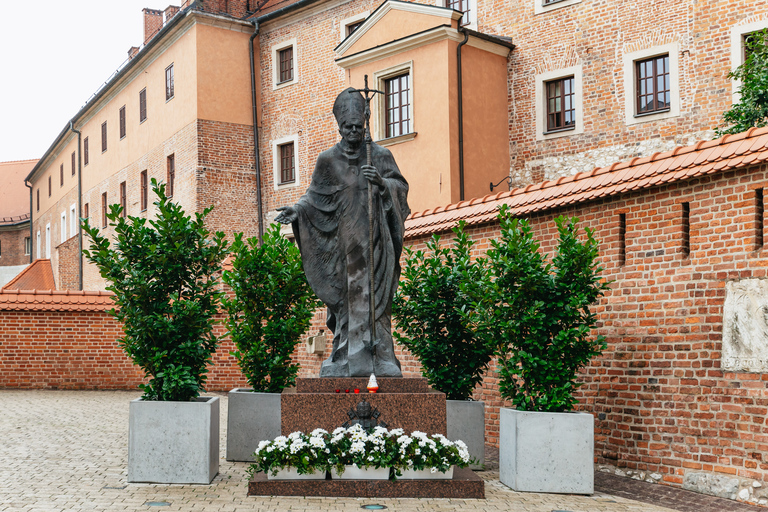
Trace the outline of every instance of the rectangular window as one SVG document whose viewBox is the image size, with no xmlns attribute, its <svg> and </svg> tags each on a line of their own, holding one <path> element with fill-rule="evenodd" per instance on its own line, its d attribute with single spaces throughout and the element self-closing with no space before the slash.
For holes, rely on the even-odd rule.
<svg viewBox="0 0 768 512">
<path fill-rule="evenodd" d="M 121 217 L 125 218 L 127 214 L 127 197 L 126 182 L 120 182 L 120 205 L 122 208 Z"/>
<path fill-rule="evenodd" d="M 52 193 L 52 178 L 49 174 L 48 179 L 48 196 L 51 197 Z"/>
<path fill-rule="evenodd" d="M 102 195 L 102 206 L 101 204 L 102 210 L 102 227 L 105 228 L 107 227 L 107 194 L 105 191 Z"/>
<path fill-rule="evenodd" d="M 295 152 L 294 143 L 290 142 L 279 146 L 280 154 L 280 184 L 290 183 L 295 182 Z"/>
<path fill-rule="evenodd" d="M 76 153 L 73 151 L 71 155 L 71 175 L 75 177 L 76 171 Z"/>
<path fill-rule="evenodd" d="M 278 51 L 279 68 L 279 78 L 278 83 L 287 82 L 293 80 L 293 47 L 289 47 L 282 50 Z"/>
<path fill-rule="evenodd" d="M 148 181 L 147 170 L 143 170 L 140 175 L 140 189 L 141 187 L 140 205 L 141 211 L 145 211 L 147 209 L 148 199 Z"/>
<path fill-rule="evenodd" d="M 575 127 L 575 81 L 573 76 L 551 81 L 545 83 L 547 103 L 547 132 L 567 129 L 571 129 Z"/>
<path fill-rule="evenodd" d="M 64 183 L 64 168 L 63 164 L 64 163 L 60 164 L 60 187 L 63 187 Z"/>
<path fill-rule="evenodd" d="M 688 258 L 690 255 L 690 204 L 687 202 L 682 203 L 682 253 L 684 258 Z"/>
<path fill-rule="evenodd" d="M 120 139 L 125 138 L 126 134 L 126 107 L 122 106 L 119 110 L 119 125 Z"/>
<path fill-rule="evenodd" d="M 167 189 L 166 191 L 167 197 L 173 197 L 174 193 L 175 177 L 175 155 L 174 154 L 167 156 Z"/>
<path fill-rule="evenodd" d="M 619 265 L 623 267 L 626 263 L 626 214 L 622 212 L 619 216 L 619 240 L 620 244 L 619 249 Z"/>
<path fill-rule="evenodd" d="M 89 203 L 85 203 L 83 207 L 83 217 L 86 219 L 90 218 L 89 217 Z"/>
<path fill-rule="evenodd" d="M 67 233 L 66 222 L 66 212 L 61 212 L 61 222 L 60 227 L 61 243 L 63 243 L 67 240 L 66 231 Z"/>
<path fill-rule="evenodd" d="M 173 64 L 172 64 L 165 69 L 166 89 L 166 102 L 174 97 L 174 71 Z"/>
<path fill-rule="evenodd" d="M 36 192 L 36 211 L 39 211 L 40 209 L 40 192 L 39 187 Z"/>
<path fill-rule="evenodd" d="M 106 151 L 107 149 L 107 123 L 106 121 L 102 123 L 101 128 L 101 145 L 102 153 Z"/>
<path fill-rule="evenodd" d="M 25 237 L 24 240 L 24 254 L 26 255 L 30 255 L 31 253 L 31 238 L 29 237 Z"/>
<path fill-rule="evenodd" d="M 669 55 L 667 54 L 636 62 L 636 114 L 642 114 L 669 110 L 671 101 L 670 80 L 670 62 Z"/>
<path fill-rule="evenodd" d="M 139 96 L 139 117 L 140 123 L 145 121 L 147 118 L 147 112 L 146 91 L 146 87 L 140 91 Z"/>
<path fill-rule="evenodd" d="M 391 78 L 385 79 L 385 137 L 388 138 L 406 134 L 411 132 L 410 96 L 409 79 L 409 73 Z"/>
<path fill-rule="evenodd" d="M 470 24 L 470 15 L 471 17 L 470 9 L 469 0 L 446 0 L 446 7 L 456 10 L 460 12 L 464 13 L 460 21 L 460 25 L 463 26 Z"/>
<path fill-rule="evenodd" d="M 86 167 L 89 163 L 89 141 L 88 137 L 85 137 L 83 141 L 83 162 Z"/>
<path fill-rule="evenodd" d="M 755 189 L 755 250 L 759 250 L 763 248 L 764 240 L 763 236 L 764 230 L 764 197 L 762 188 Z"/>
</svg>

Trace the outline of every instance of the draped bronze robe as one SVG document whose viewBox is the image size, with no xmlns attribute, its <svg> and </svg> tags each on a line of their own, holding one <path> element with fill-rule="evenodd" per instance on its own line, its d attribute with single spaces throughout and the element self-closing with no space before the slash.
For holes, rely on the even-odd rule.
<svg viewBox="0 0 768 512">
<path fill-rule="evenodd" d="M 408 185 L 400 172 L 390 151 L 372 143 L 372 165 L 377 168 L 384 181 L 383 189 L 374 184 L 373 203 L 374 262 L 370 261 L 367 181 L 359 167 L 365 164 L 365 145 L 356 151 L 347 153 L 341 143 L 319 155 L 309 188 L 295 206 L 298 216 L 292 227 L 301 252 L 304 269 L 311 287 L 328 308 L 327 325 L 334 335 L 332 352 L 321 368 L 321 377 L 376 376 L 402 377 L 399 360 L 394 355 L 391 328 L 391 306 L 400 276 L 399 260 L 403 246 L 404 221 L 410 211 L 407 202 Z M 369 267 L 373 263 L 374 269 L 376 340 L 371 341 Z"/>
</svg>

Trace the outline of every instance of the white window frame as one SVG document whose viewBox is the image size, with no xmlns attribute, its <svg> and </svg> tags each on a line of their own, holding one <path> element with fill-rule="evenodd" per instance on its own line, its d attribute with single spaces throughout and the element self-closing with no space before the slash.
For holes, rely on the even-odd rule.
<svg viewBox="0 0 768 512">
<path fill-rule="evenodd" d="M 41 253 L 41 232 L 38 228 L 36 235 L 36 259 L 40 259 Z"/>
<path fill-rule="evenodd" d="M 730 58 L 731 70 L 734 70 L 744 62 L 743 55 L 744 55 L 743 36 L 755 32 L 768 28 L 768 20 L 762 20 L 730 28 Z M 741 86 L 741 81 L 737 80 L 731 80 L 732 96 L 732 104 L 739 103 L 740 97 L 739 90 Z"/>
<path fill-rule="evenodd" d="M 27 256 L 31 255 L 32 245 L 32 241 L 30 237 L 24 237 L 24 248 L 25 250 L 24 255 Z"/>
<path fill-rule="evenodd" d="M 61 243 L 64 243 L 67 239 L 67 216 L 66 211 L 62 211 L 61 214 L 61 227 L 60 229 Z"/>
<path fill-rule="evenodd" d="M 51 227 L 50 223 L 47 223 L 45 228 L 46 244 L 45 250 L 46 258 L 44 259 L 50 259 L 51 257 Z"/>
<path fill-rule="evenodd" d="M 294 84 L 298 83 L 298 62 L 297 41 L 295 38 L 273 45 L 271 48 L 272 60 L 272 72 L 273 90 L 277 90 Z M 279 83 L 279 52 L 290 47 L 292 48 L 293 58 L 293 79 L 285 82 Z"/>
<path fill-rule="evenodd" d="M 545 13 L 562 8 L 576 4 L 581 3 L 582 0 L 561 0 L 554 3 L 549 4 L 545 5 L 543 0 L 534 0 L 534 14 L 537 15 Z"/>
<path fill-rule="evenodd" d="M 625 106 L 625 125 L 633 125 L 676 117 L 680 116 L 680 87 L 679 76 L 680 72 L 679 61 L 679 43 L 675 42 L 628 53 L 623 55 L 622 59 Z M 670 109 L 664 112 L 636 115 L 636 105 L 637 101 L 636 90 L 636 62 L 666 54 L 669 56 L 670 76 Z"/>
<path fill-rule="evenodd" d="M 77 207 L 76 203 L 72 203 L 70 207 L 70 237 L 75 235 L 77 231 L 78 226 L 78 222 Z"/>
<path fill-rule="evenodd" d="M 462 25 L 466 28 L 473 30 L 478 30 L 478 5 L 477 0 L 469 0 L 469 7 L 470 19 L 468 25 Z M 436 0 L 435 5 L 441 7 L 447 8 L 447 0 Z M 542 1 L 540 0 L 534 0 L 537 1 Z M 568 1 L 573 1 L 571 0 L 565 0 Z"/>
<path fill-rule="evenodd" d="M 280 190 L 298 187 L 301 183 L 301 178 L 299 152 L 298 139 L 299 141 L 298 132 L 272 141 L 273 165 L 273 176 L 274 190 Z M 280 165 L 280 146 L 284 145 L 293 142 L 294 146 L 294 181 L 280 185 L 281 172 Z"/>
<path fill-rule="evenodd" d="M 372 103 L 372 111 L 371 116 L 373 123 L 372 131 L 374 140 L 380 145 L 387 146 L 409 141 L 414 139 L 417 133 L 416 129 L 415 108 L 415 85 L 413 61 L 408 61 L 385 69 L 374 72 L 374 83 L 377 90 L 384 91 L 384 83 L 387 79 L 406 74 L 409 74 L 410 114 L 410 132 L 396 137 L 386 138 L 386 125 L 384 117 L 386 112 L 385 103 L 386 99 L 385 94 L 377 94 Z"/>
<path fill-rule="evenodd" d="M 347 38 L 346 31 L 348 26 L 365 20 L 370 14 L 370 11 L 365 11 L 361 13 L 345 19 L 341 20 L 340 25 L 340 42 Z"/>
<path fill-rule="evenodd" d="M 583 101 L 582 74 L 582 63 L 571 67 L 554 70 L 539 74 L 535 76 L 535 109 L 536 131 L 536 140 L 545 140 L 582 134 L 584 130 Z M 547 100 L 545 90 L 545 83 L 571 76 L 574 78 L 574 94 L 575 124 L 574 128 L 547 133 Z"/>
</svg>

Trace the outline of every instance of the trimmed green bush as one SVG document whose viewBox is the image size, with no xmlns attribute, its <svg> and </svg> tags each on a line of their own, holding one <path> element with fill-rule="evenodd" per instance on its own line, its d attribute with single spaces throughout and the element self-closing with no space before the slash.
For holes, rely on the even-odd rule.
<svg viewBox="0 0 768 512">
<path fill-rule="evenodd" d="M 533 237 L 529 222 L 512 217 L 506 207 L 502 207 L 499 215 L 501 239 L 492 241 L 492 248 L 487 255 L 494 284 L 488 291 L 493 296 L 492 307 L 483 310 L 483 335 L 488 341 L 496 343 L 500 378 L 500 394 L 519 410 L 556 412 L 571 410 L 577 402 L 572 393 L 582 384 L 577 381 L 577 372 L 607 347 L 603 336 L 592 337 L 591 330 L 596 326 L 596 315 L 589 309 L 604 293 L 608 286 L 600 277 L 602 270 L 598 261 L 598 242 L 589 228 L 585 228 L 585 240 L 579 240 L 578 219 L 559 217 L 556 221 L 559 237 L 557 252 L 550 264 Z"/>
<path fill-rule="evenodd" d="M 181 206 L 170 201 L 165 194 L 165 186 L 152 179 L 152 188 L 158 199 L 154 204 L 157 208 L 156 220 L 122 216 L 123 208 L 117 204 L 111 204 L 107 218 L 114 231 L 114 245 L 84 218 L 83 228 L 90 240 L 90 248 L 83 251 L 88 260 L 97 266 L 101 274 L 108 282 L 107 290 L 114 292 L 116 307 L 109 313 L 122 323 L 124 336 L 117 341 L 131 360 L 143 370 L 149 384 L 139 386 L 144 392 L 144 400 L 181 401 L 194 400 L 204 388 L 209 365 L 219 340 L 213 329 L 222 294 L 218 287 L 217 275 L 228 252 L 228 243 L 220 231 L 211 237 L 203 222 L 213 207 L 196 214 L 194 219 L 185 214 Z"/>
<path fill-rule="evenodd" d="M 427 252 L 404 249 L 406 258 L 398 291 L 393 302 L 393 312 L 399 332 L 393 333 L 400 344 L 408 348 L 421 364 L 423 374 L 433 388 L 446 394 L 447 399 L 464 400 L 471 397 L 493 355 L 494 346 L 476 334 L 475 316 L 468 314 L 482 298 L 489 283 L 484 259 L 471 260 L 473 242 L 468 239 L 462 222 L 454 229 L 455 237 L 451 248 L 440 246 L 440 236 L 434 235 L 427 243 Z"/>
<path fill-rule="evenodd" d="M 255 237 L 243 242 L 241 234 L 236 234 L 232 249 L 232 270 L 223 272 L 223 281 L 233 289 L 234 298 L 224 300 L 229 331 L 237 350 L 232 352 L 253 391 L 279 393 L 285 388 L 294 385 L 299 366 L 291 357 L 303 334 L 308 330 L 313 314 L 319 303 L 308 283 L 303 271 L 299 249 L 292 243 L 280 234 L 280 225 L 274 224 L 265 233 L 262 246 Z"/>
</svg>

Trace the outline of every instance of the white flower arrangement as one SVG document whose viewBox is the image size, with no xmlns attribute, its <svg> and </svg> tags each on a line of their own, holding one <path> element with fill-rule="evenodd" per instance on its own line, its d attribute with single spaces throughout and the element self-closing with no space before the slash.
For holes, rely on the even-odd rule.
<svg viewBox="0 0 768 512">
<path fill-rule="evenodd" d="M 432 473 L 446 472 L 453 466 L 466 467 L 471 461 L 466 444 L 461 441 L 451 441 L 441 434 L 428 435 L 419 431 L 414 431 L 409 436 L 400 428 L 389 430 L 383 427 L 376 427 L 367 431 L 357 424 L 348 428 L 340 427 L 329 433 L 322 429 L 316 429 L 308 435 L 297 431 L 287 436 L 279 436 L 273 440 L 260 442 L 254 455 L 256 460 L 250 470 L 276 473 L 282 468 L 295 468 L 299 474 L 335 469 L 339 473 L 343 473 L 345 466 L 354 464 L 361 468 L 371 468 L 394 467 L 393 478 L 398 477 L 403 469 L 428 470 Z"/>
</svg>

